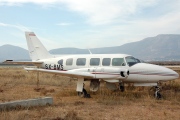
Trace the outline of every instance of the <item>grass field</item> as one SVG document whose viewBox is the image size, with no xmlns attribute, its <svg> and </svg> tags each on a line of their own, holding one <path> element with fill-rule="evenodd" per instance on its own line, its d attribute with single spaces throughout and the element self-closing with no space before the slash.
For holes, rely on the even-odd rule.
<svg viewBox="0 0 180 120">
<path fill-rule="evenodd" d="M 154 99 L 153 95 L 153 91 L 149 91 L 150 87 L 127 87 L 124 93 L 117 91 L 112 92 L 108 90 L 104 87 L 104 83 L 101 83 L 101 89 L 96 93 L 90 93 L 92 98 L 81 98 L 77 96 L 76 90 L 76 81 L 72 80 L 70 81 L 68 78 L 60 76 L 55 76 L 50 74 L 46 74 L 40 73 L 40 89 L 36 89 L 36 73 L 28 73 L 22 69 L 10 68 L 0 68 L 0 101 L 1 103 L 15 100 L 19 100 L 49 96 L 53 96 L 54 104 L 51 106 L 39 107 L 20 109 L 16 109 L 8 111 L 0 111 L 0 119 L 3 120 L 37 120 L 85 120 L 128 120 L 132 120 L 136 119 L 141 120 L 180 120 L 180 79 L 170 82 L 163 84 L 162 91 L 163 99 L 159 100 Z M 86 82 L 85 88 L 89 91 L 89 82 Z M 180 73 L 180 70 L 175 70 L 179 73 Z"/>
</svg>

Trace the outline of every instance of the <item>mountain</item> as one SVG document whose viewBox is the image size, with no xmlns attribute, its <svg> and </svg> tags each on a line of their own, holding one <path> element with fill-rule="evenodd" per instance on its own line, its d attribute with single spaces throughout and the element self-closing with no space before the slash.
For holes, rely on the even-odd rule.
<svg viewBox="0 0 180 120">
<path fill-rule="evenodd" d="M 17 46 L 9 45 L 2 45 L 4 46 L 0 46 L 0 60 L 1 62 L 9 59 L 12 60 L 30 60 L 29 54 L 27 50 Z"/>
<path fill-rule="evenodd" d="M 52 54 L 89 54 L 89 51 L 86 49 L 70 48 L 57 48 L 59 49 L 55 49 L 48 51 Z"/>
<path fill-rule="evenodd" d="M 93 54 L 109 54 L 113 53 L 117 54 L 118 53 L 129 54 L 141 59 L 146 60 L 180 60 L 180 35 L 178 34 L 163 34 L 152 37 L 146 38 L 140 41 L 124 44 L 125 45 L 112 47 L 96 48 L 90 49 Z M 63 52 L 65 48 L 61 48 L 57 49 L 54 49 L 50 51 L 50 53 L 63 54 L 77 54 L 77 52 L 78 50 L 80 54 L 89 53 L 87 49 L 82 49 L 72 48 L 66 49 L 66 51 L 65 53 Z"/>
<path fill-rule="evenodd" d="M 146 38 L 140 41 L 129 43 L 125 44 L 121 46 L 110 47 L 96 48 L 90 49 L 90 51 L 94 54 L 116 54 L 120 53 L 125 54 L 129 54 L 134 56 L 143 60 L 148 60 L 152 61 L 157 60 L 177 60 L 175 61 L 179 60 L 180 62 L 180 35 L 178 34 L 162 34 L 154 37 L 152 37 Z M 0 61 L 3 61 L 7 59 L 20 60 L 27 60 L 31 59 L 29 57 L 28 51 L 22 48 L 16 46 L 8 45 L 2 45 L 4 46 L 0 46 Z M 49 51 L 50 53 L 55 54 L 89 54 L 89 52 L 87 49 L 69 48 L 57 48 L 59 49 L 54 49 Z"/>
</svg>

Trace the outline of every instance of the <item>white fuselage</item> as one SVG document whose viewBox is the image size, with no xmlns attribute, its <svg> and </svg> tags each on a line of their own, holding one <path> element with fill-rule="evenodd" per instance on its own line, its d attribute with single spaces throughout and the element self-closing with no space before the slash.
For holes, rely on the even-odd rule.
<svg viewBox="0 0 180 120">
<path fill-rule="evenodd" d="M 89 54 L 85 55 L 69 55 L 65 56 L 46 59 L 38 60 L 43 62 L 42 66 L 41 67 L 45 69 L 53 70 L 70 71 L 76 70 L 74 71 L 90 72 L 94 74 L 96 79 L 113 80 L 121 80 L 121 77 L 119 72 L 118 71 L 119 68 L 128 70 L 129 72 L 127 79 L 123 79 L 123 82 L 142 83 L 154 83 L 171 80 L 177 79 L 179 76 L 179 74 L 172 70 L 165 67 L 145 63 L 141 63 L 138 59 L 136 59 L 129 55 L 121 54 Z"/>
</svg>

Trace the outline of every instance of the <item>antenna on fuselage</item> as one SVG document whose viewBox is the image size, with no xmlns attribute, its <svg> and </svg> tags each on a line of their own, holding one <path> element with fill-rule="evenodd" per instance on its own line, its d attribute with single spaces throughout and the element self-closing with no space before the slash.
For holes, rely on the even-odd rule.
<svg viewBox="0 0 180 120">
<path fill-rule="evenodd" d="M 93 53 L 89 50 L 91 49 L 88 49 L 89 53 L 91 54 Z"/>
</svg>

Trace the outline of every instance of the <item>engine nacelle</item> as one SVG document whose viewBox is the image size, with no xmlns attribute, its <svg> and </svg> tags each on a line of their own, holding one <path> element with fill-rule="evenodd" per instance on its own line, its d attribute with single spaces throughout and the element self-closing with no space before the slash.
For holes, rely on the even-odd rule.
<svg viewBox="0 0 180 120">
<path fill-rule="evenodd" d="M 85 73 L 87 72 L 92 75 L 93 79 L 127 79 L 127 78 L 129 75 L 129 70 L 125 68 L 121 68 L 109 67 L 93 67 L 89 68 L 85 68 L 70 70 L 68 71 L 83 73 L 83 75 L 87 75 Z"/>
<path fill-rule="evenodd" d="M 129 70 L 124 70 L 126 71 L 121 71 L 120 73 L 122 77 L 128 77 L 129 75 Z"/>
<path fill-rule="evenodd" d="M 129 70 L 124 68 L 118 68 L 110 67 L 112 68 L 108 67 L 106 68 L 102 67 L 98 67 L 100 68 L 96 68 L 93 73 L 94 75 L 95 73 L 95 78 L 104 79 L 127 79 L 127 78 L 129 75 Z"/>
</svg>

